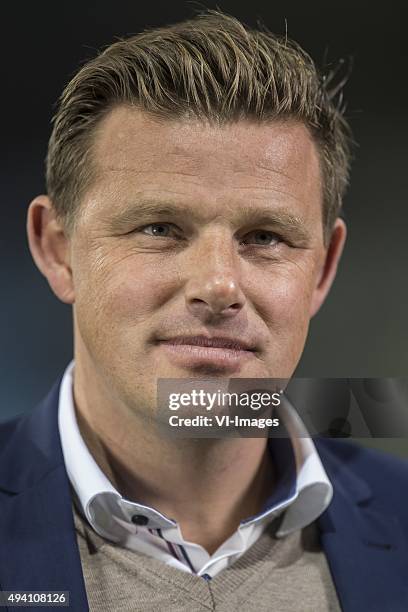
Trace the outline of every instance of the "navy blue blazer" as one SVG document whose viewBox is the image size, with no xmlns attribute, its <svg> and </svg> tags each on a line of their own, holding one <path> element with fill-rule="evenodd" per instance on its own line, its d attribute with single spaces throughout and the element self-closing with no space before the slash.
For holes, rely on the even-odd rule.
<svg viewBox="0 0 408 612">
<path fill-rule="evenodd" d="M 70 483 L 65 469 L 58 428 L 57 413 L 60 377 L 42 402 L 30 413 L 15 418 L 0 425 L 0 591 L 70 591 L 70 609 L 80 612 L 89 610 L 71 507 Z M 315 444 L 334 489 L 334 497 L 328 508 L 318 520 L 322 546 L 327 558 L 343 612 L 406 612 L 408 608 L 408 462 L 340 440 L 318 439 Z M 35 610 L 50 610 L 44 606 Z"/>
</svg>

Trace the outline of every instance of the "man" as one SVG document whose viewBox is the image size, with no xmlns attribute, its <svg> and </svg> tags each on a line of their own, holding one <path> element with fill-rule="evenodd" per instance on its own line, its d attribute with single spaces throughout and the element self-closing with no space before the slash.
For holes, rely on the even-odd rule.
<svg viewBox="0 0 408 612">
<path fill-rule="evenodd" d="M 329 293 L 345 241 L 346 227 L 338 212 L 348 180 L 350 131 L 339 107 L 308 55 L 297 44 L 265 32 L 247 30 L 239 21 L 213 10 L 190 21 L 146 32 L 114 44 L 78 71 L 61 96 L 47 155 L 47 192 L 30 203 L 27 222 L 29 246 L 35 262 L 60 300 L 73 306 L 74 359 L 42 403 L 29 414 L 3 424 L 0 429 L 0 586 L 3 591 L 67 591 L 73 610 L 406 610 L 408 589 L 405 578 L 407 517 L 400 504 L 408 481 L 404 462 L 337 441 L 311 441 L 289 404 L 281 412 L 291 434 L 288 440 L 242 437 L 192 439 L 166 436 L 158 426 L 157 385 L 161 379 L 200 378 L 291 378 L 302 353 L 309 324 Z"/>
</svg>

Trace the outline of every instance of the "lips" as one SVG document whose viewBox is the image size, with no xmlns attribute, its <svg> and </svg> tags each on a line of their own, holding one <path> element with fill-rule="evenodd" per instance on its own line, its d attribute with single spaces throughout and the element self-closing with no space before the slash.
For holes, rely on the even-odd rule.
<svg viewBox="0 0 408 612">
<path fill-rule="evenodd" d="M 208 337 L 199 335 L 201 336 L 179 336 L 160 340 L 161 343 L 176 345 L 187 345 L 201 347 L 208 347 L 222 349 L 227 349 L 239 351 L 254 351 L 255 349 L 254 345 L 246 341 L 238 339 L 226 337 Z"/>
<path fill-rule="evenodd" d="M 255 359 L 256 355 L 254 345 L 246 341 L 240 339 L 221 337 L 215 337 L 211 338 L 203 336 L 178 336 L 176 337 L 163 339 L 159 341 L 159 345 L 166 355 L 168 359 L 176 365 L 184 368 L 191 369 L 207 367 L 230 373 L 235 372 L 241 368 L 247 361 Z"/>
</svg>

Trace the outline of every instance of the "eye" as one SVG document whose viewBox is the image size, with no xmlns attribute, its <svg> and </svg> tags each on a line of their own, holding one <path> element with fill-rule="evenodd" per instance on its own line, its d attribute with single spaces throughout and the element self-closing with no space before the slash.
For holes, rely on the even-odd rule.
<svg viewBox="0 0 408 612">
<path fill-rule="evenodd" d="M 271 231 L 265 230 L 255 230 L 246 235 L 251 237 L 251 235 L 255 236 L 259 239 L 258 246 L 274 246 L 281 242 L 282 242 L 282 238 L 277 234 Z M 241 244 L 245 244 L 247 242 L 247 238 L 241 241 Z"/>
<path fill-rule="evenodd" d="M 152 223 L 141 228 L 141 233 L 147 233 L 147 235 L 149 235 L 159 237 L 167 237 L 168 235 L 168 231 L 171 225 L 173 224 L 167 223 Z M 153 228 L 151 232 L 146 232 L 147 228 Z"/>
</svg>

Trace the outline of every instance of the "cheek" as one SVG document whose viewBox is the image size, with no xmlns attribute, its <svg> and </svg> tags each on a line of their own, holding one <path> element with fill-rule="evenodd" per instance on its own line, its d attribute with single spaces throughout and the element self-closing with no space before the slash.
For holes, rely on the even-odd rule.
<svg viewBox="0 0 408 612">
<path fill-rule="evenodd" d="M 273 377 L 278 371 L 280 376 L 287 377 L 292 376 L 303 352 L 308 332 L 310 319 L 309 314 L 311 295 L 311 289 L 307 284 L 296 282 L 296 278 L 281 285 L 280 290 L 276 292 L 270 312 L 271 317 L 269 330 L 270 334 L 269 357 Z"/>
<path fill-rule="evenodd" d="M 308 276 L 304 274 L 299 270 L 290 269 L 286 269 L 266 275 L 258 285 L 256 291 L 257 298 L 254 298 L 260 309 L 264 319 L 268 326 L 277 330 L 289 329 L 293 330 L 293 326 L 298 326 L 304 327 L 305 323 L 309 321 L 309 310 L 314 287 L 312 275 Z"/>
<path fill-rule="evenodd" d="M 295 278 L 287 284 L 284 291 L 282 293 L 279 305 L 282 318 L 294 325 L 298 324 L 299 326 L 303 327 L 305 323 L 309 321 L 309 312 L 312 290 L 310 285 L 303 283 L 297 283 Z"/>
<path fill-rule="evenodd" d="M 129 274 L 114 280 L 106 289 L 104 300 L 103 298 L 106 317 L 117 324 L 126 323 L 136 325 L 151 315 L 155 308 L 158 296 L 157 286 L 149 275 L 138 274 L 137 276 Z"/>
<path fill-rule="evenodd" d="M 91 266 L 86 274 L 81 279 L 78 289 L 78 297 L 76 301 L 78 313 L 87 319 L 90 326 L 99 329 L 131 330 L 139 324 L 149 319 L 160 306 L 168 297 L 168 280 L 169 276 L 164 266 L 159 267 L 135 257 L 125 257 L 102 267 Z"/>
</svg>

